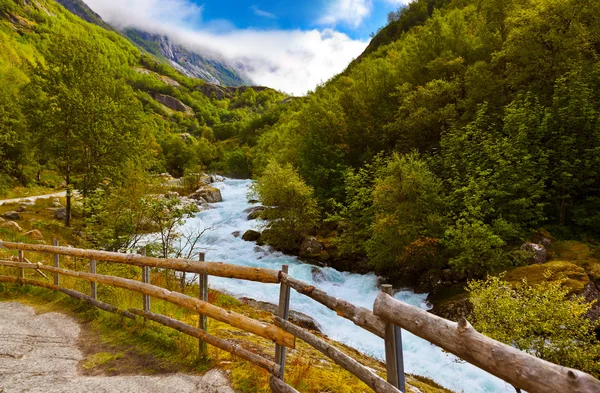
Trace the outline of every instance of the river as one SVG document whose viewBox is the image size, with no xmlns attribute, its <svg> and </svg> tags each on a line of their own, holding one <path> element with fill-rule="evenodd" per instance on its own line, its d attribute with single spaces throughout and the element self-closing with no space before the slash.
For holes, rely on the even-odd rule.
<svg viewBox="0 0 600 393">
<path fill-rule="evenodd" d="M 300 261 L 295 257 L 279 253 L 233 236 L 233 232 L 260 228 L 261 221 L 248 221 L 244 210 L 252 206 L 247 200 L 249 180 L 228 180 L 214 185 L 222 191 L 223 202 L 211 205 L 210 209 L 204 210 L 185 223 L 183 232 L 197 231 L 203 228 L 212 228 L 203 235 L 197 247 L 206 253 L 206 261 L 217 261 L 253 267 L 280 269 L 283 264 L 290 265 L 290 275 L 319 287 L 329 294 L 349 301 L 356 305 L 371 309 L 378 293 L 377 278 L 374 274 L 364 275 L 340 272 L 330 268 L 322 269 L 323 273 L 317 283 L 313 278 L 310 265 Z M 437 347 L 403 330 L 403 342 L 405 369 L 407 373 L 425 376 L 458 393 L 490 393 L 515 392 L 511 386 L 489 374 L 444 352 Z M 384 358 L 384 344 L 382 339 L 358 327 L 315 301 L 292 290 L 291 308 L 312 317 L 319 322 L 322 332 L 332 339 L 342 342 L 377 358 Z M 209 287 L 237 295 L 277 304 L 279 295 L 279 286 L 238 280 L 209 277 Z M 418 294 L 408 290 L 401 290 L 393 297 L 416 306 L 425 307 L 426 295 Z"/>
</svg>

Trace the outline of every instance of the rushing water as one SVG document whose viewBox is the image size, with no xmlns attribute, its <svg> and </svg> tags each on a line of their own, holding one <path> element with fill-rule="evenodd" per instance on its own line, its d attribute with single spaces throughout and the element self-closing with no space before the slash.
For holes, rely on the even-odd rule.
<svg viewBox="0 0 600 393">
<path fill-rule="evenodd" d="M 349 301 L 356 305 L 371 309 L 378 293 L 377 278 L 374 274 L 363 275 L 339 272 L 331 268 L 324 268 L 317 281 L 313 277 L 311 265 L 303 263 L 294 257 L 281 254 L 233 236 L 233 232 L 260 228 L 261 221 L 248 221 L 244 210 L 251 206 L 247 201 L 249 180 L 229 180 L 214 185 L 221 189 L 224 201 L 214 205 L 186 222 L 183 231 L 189 232 L 211 227 L 202 237 L 198 247 L 206 252 L 206 261 L 217 261 L 253 267 L 280 269 L 282 264 L 290 265 L 290 275 L 320 287 L 329 294 Z M 437 347 L 403 330 L 403 341 L 405 372 L 429 377 L 441 385 L 457 392 L 473 393 L 510 392 L 515 390 L 498 379 L 467 363 L 459 362 L 455 357 L 444 352 Z M 384 344 L 382 339 L 358 327 L 315 301 L 292 290 L 291 308 L 312 317 L 319 322 L 322 332 L 331 338 L 349 345 L 363 352 L 379 358 L 384 357 Z M 279 295 L 279 286 L 245 281 L 210 277 L 208 286 L 239 296 L 243 296 L 277 304 Z M 416 306 L 424 307 L 425 295 L 404 290 L 393 297 Z"/>
</svg>

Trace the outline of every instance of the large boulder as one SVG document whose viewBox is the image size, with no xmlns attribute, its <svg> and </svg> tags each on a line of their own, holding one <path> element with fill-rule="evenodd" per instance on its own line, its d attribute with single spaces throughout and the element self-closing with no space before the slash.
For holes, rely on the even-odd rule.
<svg viewBox="0 0 600 393">
<path fill-rule="evenodd" d="M 505 276 L 505 280 L 515 285 L 525 280 L 530 285 L 536 285 L 546 281 L 563 281 L 562 285 L 566 288 L 573 294 L 581 294 L 590 281 L 588 276 L 583 268 L 572 263 L 564 261 L 553 261 L 548 263 L 519 267 L 507 272 Z"/>
<path fill-rule="evenodd" d="M 248 214 L 247 219 L 250 220 L 255 220 L 261 217 L 261 213 L 265 211 L 267 209 L 263 206 L 256 206 L 247 209 L 243 212 Z"/>
<path fill-rule="evenodd" d="M 538 229 L 532 240 L 532 243 L 538 244 L 544 246 L 548 250 L 551 246 L 556 240 L 549 232 L 543 229 Z"/>
<path fill-rule="evenodd" d="M 542 264 L 546 262 L 548 257 L 548 253 L 545 247 L 542 245 L 534 243 L 524 243 L 520 248 L 520 250 L 529 253 L 531 256 L 530 262 L 536 264 Z"/>
<path fill-rule="evenodd" d="M 56 219 L 61 220 L 65 220 L 67 215 L 66 208 L 58 208 L 55 212 L 54 216 L 55 216 Z"/>
<path fill-rule="evenodd" d="M 157 93 L 150 93 L 154 99 L 168 108 L 172 110 L 182 112 L 193 113 L 192 109 L 176 98 L 170 96 Z"/>
<path fill-rule="evenodd" d="M 6 222 L 0 223 L 0 229 L 7 229 L 12 231 L 21 232 L 22 232 L 22 229 L 16 222 L 12 221 L 8 221 Z"/>
<path fill-rule="evenodd" d="M 257 231 L 253 230 L 248 230 L 243 234 L 242 239 L 245 241 L 253 242 L 258 241 L 261 236 L 261 233 Z"/>
<path fill-rule="evenodd" d="M 300 246 L 300 250 L 299 254 L 301 258 L 319 258 L 324 249 L 322 244 L 314 237 L 306 237 L 302 242 Z"/>
<path fill-rule="evenodd" d="M 221 191 L 217 188 L 210 186 L 203 186 L 190 195 L 189 198 L 197 200 L 203 200 L 209 203 L 217 203 L 223 201 Z"/>
<path fill-rule="evenodd" d="M 32 230 L 23 234 L 27 237 L 34 240 L 42 240 L 44 239 L 43 235 L 40 231 L 36 229 L 37 230 Z"/>
<path fill-rule="evenodd" d="M 19 212 L 15 211 L 10 211 L 3 214 L 2 213 L 2 217 L 8 220 L 20 220 L 21 218 Z"/>
</svg>

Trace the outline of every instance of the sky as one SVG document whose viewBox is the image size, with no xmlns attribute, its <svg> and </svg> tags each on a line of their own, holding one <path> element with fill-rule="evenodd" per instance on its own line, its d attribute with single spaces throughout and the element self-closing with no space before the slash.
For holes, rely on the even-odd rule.
<svg viewBox="0 0 600 393">
<path fill-rule="evenodd" d="M 118 27 L 134 27 L 155 33 L 166 34 L 174 41 L 200 53 L 209 55 L 234 65 L 242 65 L 254 84 L 267 86 L 295 95 L 302 95 L 344 70 L 350 62 L 361 54 L 368 44 L 370 34 L 386 24 L 387 14 L 405 4 L 410 0 L 283 0 L 279 1 L 257 0 L 83 0 L 108 22 Z"/>
</svg>

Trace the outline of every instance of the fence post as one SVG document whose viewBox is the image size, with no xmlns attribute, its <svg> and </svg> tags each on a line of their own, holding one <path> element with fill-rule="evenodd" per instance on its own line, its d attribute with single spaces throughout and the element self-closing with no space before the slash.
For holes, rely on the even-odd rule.
<svg viewBox="0 0 600 393">
<path fill-rule="evenodd" d="M 54 267 L 59 268 L 59 264 L 60 258 L 59 254 L 54 254 Z M 58 286 L 60 285 L 59 280 L 59 275 L 58 273 L 54 273 L 54 285 Z M 53 242 L 54 246 L 57 247 L 59 246 L 59 243 L 57 239 L 54 239 Z"/>
<path fill-rule="evenodd" d="M 142 266 L 142 282 L 148 284 L 150 283 L 150 271 L 149 266 Z M 144 311 L 149 312 L 150 312 L 150 299 L 149 295 L 143 294 L 143 307 Z M 141 250 L 140 252 L 142 256 L 146 256 L 146 246 L 144 246 Z"/>
<path fill-rule="evenodd" d="M 205 302 L 208 302 L 208 275 L 204 274 L 199 274 L 199 299 Z M 199 314 L 199 328 L 207 333 L 208 325 L 208 320 L 206 315 Z M 199 353 L 200 357 L 206 357 L 207 353 L 207 345 L 205 341 L 199 338 Z M 199 262 L 205 262 L 205 253 L 199 253 Z"/>
<path fill-rule="evenodd" d="M 95 282 L 90 282 L 91 290 L 91 296 L 93 299 L 97 299 L 97 283 Z M 92 259 L 90 261 L 90 273 L 95 274 L 96 274 L 96 260 Z"/>
<path fill-rule="evenodd" d="M 387 380 L 390 384 L 399 389 L 402 393 L 406 393 L 406 388 L 403 357 L 401 330 L 401 328 L 392 323 L 386 323 L 385 332 L 385 348 L 386 362 Z M 388 295 L 393 296 L 393 286 L 385 283 L 382 287 L 382 291 Z"/>
<path fill-rule="evenodd" d="M 289 316 L 290 302 L 290 287 L 282 282 L 280 285 L 280 293 L 278 315 L 281 318 L 287 321 Z M 279 379 L 284 380 L 285 365 L 286 357 L 286 347 L 278 344 L 276 344 L 275 355 L 275 363 L 280 366 L 280 372 Z M 288 265 L 282 265 L 282 272 L 286 274 L 288 273 L 289 269 Z"/>
<path fill-rule="evenodd" d="M 23 281 L 25 277 L 25 270 L 24 268 L 20 268 L 19 274 L 20 284 L 23 285 Z M 24 263 L 24 252 L 21 250 L 19 250 L 18 253 L 18 257 L 19 263 Z"/>
</svg>

